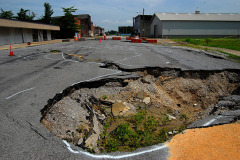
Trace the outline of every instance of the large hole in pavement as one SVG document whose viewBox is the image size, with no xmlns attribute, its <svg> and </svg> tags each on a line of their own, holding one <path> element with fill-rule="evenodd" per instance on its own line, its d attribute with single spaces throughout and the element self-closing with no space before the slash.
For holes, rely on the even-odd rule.
<svg viewBox="0 0 240 160">
<path fill-rule="evenodd" d="M 235 95 L 239 98 L 240 92 L 240 70 L 197 71 L 184 71 L 177 69 L 147 68 L 143 68 L 132 72 L 137 73 L 139 77 L 122 79 L 120 78 L 107 78 L 92 82 L 83 82 L 70 87 L 64 90 L 61 94 L 57 94 L 54 98 L 49 100 L 47 105 L 41 110 L 42 114 L 41 123 L 48 129 L 58 137 L 84 149 L 93 153 L 121 151 L 132 151 L 138 148 L 152 145 L 164 142 L 176 134 L 181 132 L 191 123 L 209 114 L 218 114 L 225 111 L 236 109 L 237 105 L 226 100 L 220 106 L 219 101 L 227 97 Z"/>
</svg>

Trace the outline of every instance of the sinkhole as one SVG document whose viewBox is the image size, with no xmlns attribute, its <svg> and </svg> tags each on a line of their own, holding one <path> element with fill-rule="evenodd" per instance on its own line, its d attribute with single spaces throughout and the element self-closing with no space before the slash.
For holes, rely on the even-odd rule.
<svg viewBox="0 0 240 160">
<path fill-rule="evenodd" d="M 130 71 L 136 76 L 125 78 L 105 78 L 100 80 L 88 82 L 83 82 L 69 87 L 48 101 L 48 103 L 41 111 L 42 115 L 41 122 L 44 126 L 58 137 L 83 149 L 92 153 L 96 153 L 122 151 L 133 151 L 139 148 L 154 145 L 159 143 L 163 143 L 175 135 L 182 132 L 190 124 L 209 114 L 218 114 L 222 112 L 237 109 L 240 104 L 226 103 L 219 106 L 218 102 L 224 98 L 233 95 L 240 96 L 240 74 L 239 70 L 225 70 L 205 71 L 199 70 L 189 71 L 184 71 L 176 69 L 150 67 Z"/>
</svg>

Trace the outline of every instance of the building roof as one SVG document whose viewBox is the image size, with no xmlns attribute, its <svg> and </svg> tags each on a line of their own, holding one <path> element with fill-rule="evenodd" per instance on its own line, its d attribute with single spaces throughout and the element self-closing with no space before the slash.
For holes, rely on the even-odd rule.
<svg viewBox="0 0 240 160">
<path fill-rule="evenodd" d="M 149 20 L 150 21 L 152 19 L 153 15 L 144 15 L 144 20 Z M 143 19 L 143 15 L 138 15 L 134 18 L 136 19 L 139 18 Z"/>
<path fill-rule="evenodd" d="M 74 17 L 78 19 L 90 18 L 92 17 L 88 14 L 81 14 L 79 15 L 73 15 Z M 55 19 L 59 19 L 65 17 L 63 16 L 56 16 L 51 18 Z"/>
<path fill-rule="evenodd" d="M 236 14 L 216 13 L 202 13 L 198 14 L 192 13 L 155 13 L 154 16 L 157 16 L 160 20 L 165 21 L 240 21 L 240 14 Z"/>
<path fill-rule="evenodd" d="M 74 15 L 76 18 L 81 19 L 87 18 L 91 18 L 92 17 L 88 14 L 82 14 L 78 15 Z"/>
<path fill-rule="evenodd" d="M 7 19 L 0 18 L 0 27 L 3 27 L 18 28 L 35 29 L 48 30 L 52 30 L 59 31 L 60 29 L 60 27 L 58 26 L 44 24 L 29 22 L 15 20 Z"/>
</svg>

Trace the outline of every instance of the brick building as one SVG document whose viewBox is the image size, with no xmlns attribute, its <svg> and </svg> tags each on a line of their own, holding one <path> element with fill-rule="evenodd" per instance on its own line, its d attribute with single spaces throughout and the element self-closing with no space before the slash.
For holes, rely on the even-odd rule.
<svg viewBox="0 0 240 160">
<path fill-rule="evenodd" d="M 83 14 L 79 15 L 75 15 L 75 19 L 77 20 L 77 24 L 82 26 L 82 30 L 81 28 L 78 33 L 76 33 L 78 38 L 82 37 L 86 37 L 91 36 L 92 25 L 90 24 L 92 23 L 91 20 L 91 16 L 87 14 Z"/>
</svg>

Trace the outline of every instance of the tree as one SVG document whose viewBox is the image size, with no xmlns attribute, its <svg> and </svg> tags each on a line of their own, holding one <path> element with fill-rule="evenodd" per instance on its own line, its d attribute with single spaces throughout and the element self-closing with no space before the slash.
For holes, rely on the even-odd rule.
<svg viewBox="0 0 240 160">
<path fill-rule="evenodd" d="M 1 7 L 1 11 L 0 16 L 1 18 L 12 19 L 13 19 L 13 15 L 15 15 L 11 12 L 13 11 L 4 11 Z"/>
<path fill-rule="evenodd" d="M 45 12 L 43 16 L 41 16 L 40 21 L 46 24 L 51 24 L 51 17 L 54 12 L 50 4 L 46 2 L 44 3 L 45 11 Z"/>
<path fill-rule="evenodd" d="M 22 7 L 19 12 L 19 13 L 16 14 L 19 15 L 15 18 L 18 20 L 27 21 L 33 21 L 33 17 L 34 18 L 36 14 L 34 12 L 30 13 L 30 10 L 24 10 Z M 29 15 L 27 15 L 27 12 L 29 12 Z"/>
<path fill-rule="evenodd" d="M 76 19 L 73 18 L 75 17 L 72 13 L 76 11 L 78 9 L 74 9 L 74 6 L 73 6 L 69 8 L 62 8 L 65 13 L 65 14 L 62 18 L 62 24 L 60 25 L 61 27 L 61 31 L 63 39 L 64 38 L 70 38 L 74 37 L 75 32 L 78 32 L 80 28 L 82 27 L 77 24 L 75 23 L 77 23 Z"/>
</svg>

